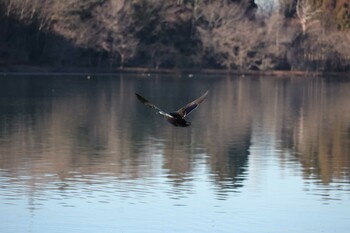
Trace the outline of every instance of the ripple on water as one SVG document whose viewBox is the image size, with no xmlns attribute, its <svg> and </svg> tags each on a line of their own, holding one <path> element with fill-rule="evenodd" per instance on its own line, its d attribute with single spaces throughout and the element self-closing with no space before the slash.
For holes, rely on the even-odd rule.
<svg viewBox="0 0 350 233">
<path fill-rule="evenodd" d="M 94 80 L 74 81 L 47 79 L 16 79 L 20 85 L 0 81 L 0 158 L 0 207 L 6 214 L 1 216 L 4 230 L 8 232 L 52 232 L 60 230 L 66 232 L 100 232 L 102 226 L 104 232 L 257 232 L 263 229 L 267 232 L 344 232 L 350 228 L 348 214 L 350 193 L 348 148 L 349 142 L 349 84 L 333 82 L 329 87 L 319 79 L 292 79 L 219 77 L 198 79 L 160 78 L 140 79 L 130 75 L 126 78 L 111 77 L 103 79 L 94 76 Z M 140 91 L 163 107 L 178 103 L 185 103 L 206 89 L 210 89 L 210 94 L 203 104 L 189 119 L 193 124 L 188 128 L 175 128 L 136 101 L 134 91 Z M 55 96 L 40 95 L 40 89 L 56 89 Z M 5 90 L 14 98 L 1 99 Z M 11 230 L 20 225 L 24 231 Z M 35 98 L 29 94 L 35 89 Z"/>
</svg>

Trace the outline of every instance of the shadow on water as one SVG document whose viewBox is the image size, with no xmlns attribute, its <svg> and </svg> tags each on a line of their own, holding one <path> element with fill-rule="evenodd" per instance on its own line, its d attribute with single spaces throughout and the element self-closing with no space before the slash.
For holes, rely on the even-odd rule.
<svg viewBox="0 0 350 233">
<path fill-rule="evenodd" d="M 253 135 L 258 135 L 254 145 L 265 149 L 272 142 L 274 154 L 284 163 L 291 162 L 301 164 L 304 179 L 329 184 L 334 179 L 349 181 L 349 134 L 350 130 L 349 83 L 326 83 L 321 79 L 298 79 L 203 77 L 199 80 L 174 77 L 140 77 L 131 75 L 116 77 L 48 77 L 8 77 L 0 79 L 0 174 L 6 181 L 4 186 L 18 182 L 33 190 L 47 186 L 62 191 L 73 187 L 80 188 L 80 184 L 105 184 L 107 189 L 120 189 L 120 194 L 124 191 L 147 192 L 137 188 L 133 182 L 128 186 L 127 181 L 146 181 L 142 184 L 156 189 L 164 182 L 172 186 L 171 196 L 188 196 L 195 188 L 196 182 L 208 177 L 220 199 L 225 199 L 230 192 L 239 192 L 248 176 Z M 210 89 L 210 96 L 189 118 L 193 125 L 188 128 L 174 128 L 160 117 L 137 102 L 133 92 L 139 92 L 165 110 L 176 110 L 208 89 Z M 113 187 L 107 186 L 110 182 L 115 183 Z"/>
</svg>

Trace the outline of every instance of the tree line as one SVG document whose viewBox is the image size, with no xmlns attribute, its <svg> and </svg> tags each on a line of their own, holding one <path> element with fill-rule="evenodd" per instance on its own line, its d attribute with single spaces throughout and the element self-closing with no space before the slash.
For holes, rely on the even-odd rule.
<svg viewBox="0 0 350 233">
<path fill-rule="evenodd" d="M 17 64 L 26 64 L 64 66 L 79 66 L 121 68 L 127 66 L 156 68 L 217 68 L 243 71 L 250 70 L 296 70 L 319 71 L 350 71 L 350 4 L 348 0 L 280 0 L 268 2 L 263 5 L 258 5 L 252 0 L 179 0 L 173 1 L 149 0 L 0 0 L 0 65 Z"/>
</svg>

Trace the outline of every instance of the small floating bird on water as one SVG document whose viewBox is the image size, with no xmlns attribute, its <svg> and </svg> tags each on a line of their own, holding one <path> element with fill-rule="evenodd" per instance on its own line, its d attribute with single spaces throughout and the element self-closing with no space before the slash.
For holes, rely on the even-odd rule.
<svg viewBox="0 0 350 233">
<path fill-rule="evenodd" d="M 158 113 L 164 116 L 168 122 L 175 126 L 183 127 L 187 127 L 191 125 L 191 122 L 185 120 L 184 118 L 199 106 L 200 102 L 201 104 L 207 96 L 209 92 L 210 91 L 206 91 L 202 96 L 191 102 L 185 106 L 174 112 L 167 113 L 163 111 L 140 95 L 136 93 L 135 93 L 139 101 L 145 105 L 156 110 L 157 112 Z"/>
</svg>

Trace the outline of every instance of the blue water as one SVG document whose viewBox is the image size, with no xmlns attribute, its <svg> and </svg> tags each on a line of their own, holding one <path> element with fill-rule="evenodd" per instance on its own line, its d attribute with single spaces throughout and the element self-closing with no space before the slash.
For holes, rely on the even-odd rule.
<svg viewBox="0 0 350 233">
<path fill-rule="evenodd" d="M 7 76 L 0 79 L 0 233 L 25 232 L 43 233 L 52 232 L 267 232 L 272 233 L 291 232 L 350 232 L 350 181 L 349 177 L 350 157 L 350 83 L 348 79 L 320 78 L 231 77 L 215 75 L 196 75 L 192 78 L 182 75 L 156 75 L 146 76 L 129 74 L 104 76 L 93 75 L 67 76 L 61 75 L 39 76 Z M 175 128 L 137 100 L 133 92 L 141 94 L 166 112 L 176 110 L 206 91 L 210 91 L 209 96 L 187 119 L 192 122 L 191 128 Z"/>
</svg>

